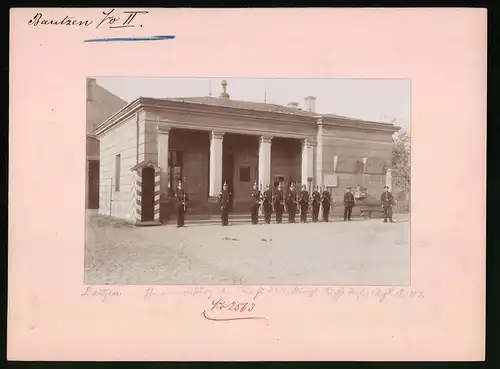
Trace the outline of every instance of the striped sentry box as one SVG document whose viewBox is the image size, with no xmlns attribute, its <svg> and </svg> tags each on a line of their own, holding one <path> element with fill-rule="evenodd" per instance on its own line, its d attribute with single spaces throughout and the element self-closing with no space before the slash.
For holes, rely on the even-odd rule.
<svg viewBox="0 0 500 369">
<path fill-rule="evenodd" d="M 138 224 L 152 221 L 156 223 L 160 223 L 160 179 L 161 169 L 150 161 L 145 161 L 131 168 L 132 172 L 132 193 L 133 215 L 135 223 Z M 152 205 L 153 217 L 152 219 L 144 219 L 143 213 L 143 194 L 146 190 L 144 186 L 144 177 L 148 177 L 147 171 L 154 171 L 154 189 L 152 189 L 154 194 L 154 201 Z"/>
</svg>

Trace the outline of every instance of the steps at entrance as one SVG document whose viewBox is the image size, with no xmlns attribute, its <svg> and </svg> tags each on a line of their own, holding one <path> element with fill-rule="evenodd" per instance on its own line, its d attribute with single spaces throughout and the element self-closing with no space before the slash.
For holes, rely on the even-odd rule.
<svg viewBox="0 0 500 369">
<path fill-rule="evenodd" d="M 191 214 L 187 213 L 185 221 L 185 225 L 221 225 L 221 219 L 220 214 Z M 249 213 L 229 213 L 229 224 L 251 224 L 251 218 Z M 343 210 L 341 211 L 337 210 L 330 213 L 329 220 L 332 221 L 336 221 L 343 220 Z M 163 224 L 170 225 L 176 225 L 176 219 L 173 218 Z M 288 214 L 284 212 L 282 219 L 283 223 L 288 223 Z M 352 218 L 362 218 L 359 212 L 353 211 Z M 275 213 L 273 213 L 271 217 L 271 223 L 276 223 Z M 259 223 L 264 223 L 264 216 L 259 214 Z M 295 221 L 300 224 L 300 214 L 296 214 Z M 311 212 L 308 212 L 308 222 L 312 222 L 312 216 Z M 320 211 L 319 218 L 320 223 L 322 220 L 322 214 Z"/>
</svg>

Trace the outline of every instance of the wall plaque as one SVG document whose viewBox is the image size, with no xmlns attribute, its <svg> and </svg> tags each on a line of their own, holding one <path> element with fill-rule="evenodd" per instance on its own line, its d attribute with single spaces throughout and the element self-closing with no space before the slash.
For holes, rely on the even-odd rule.
<svg viewBox="0 0 500 369">
<path fill-rule="evenodd" d="M 325 174 L 324 179 L 324 185 L 328 187 L 338 187 L 338 176 L 334 174 Z"/>
</svg>

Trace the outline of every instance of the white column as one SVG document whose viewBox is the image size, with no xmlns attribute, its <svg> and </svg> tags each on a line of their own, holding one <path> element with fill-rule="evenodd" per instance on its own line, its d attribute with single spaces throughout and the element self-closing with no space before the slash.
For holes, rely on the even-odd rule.
<svg viewBox="0 0 500 369">
<path fill-rule="evenodd" d="M 321 121 L 322 120 L 318 121 L 317 143 L 316 150 L 316 185 L 323 186 L 324 182 L 323 177 L 324 179 L 323 166 L 323 125 Z"/>
<path fill-rule="evenodd" d="M 386 186 L 389 186 L 389 191 L 392 191 L 392 170 L 390 167 L 386 172 Z"/>
<path fill-rule="evenodd" d="M 272 137 L 265 136 L 261 136 L 259 140 L 259 149 L 258 168 L 259 186 L 260 184 L 263 192 L 267 185 L 271 185 L 271 147 Z"/>
<path fill-rule="evenodd" d="M 169 136 L 170 128 L 159 127 L 158 128 L 158 165 L 161 169 L 160 178 L 160 196 L 162 197 L 166 195 L 168 191 L 168 171 L 169 147 Z"/>
<path fill-rule="evenodd" d="M 309 189 L 309 185 L 308 178 L 313 178 L 314 160 L 314 147 L 311 141 L 305 138 L 302 142 L 302 154 L 301 177 L 302 185 L 306 184 L 308 191 Z"/>
<path fill-rule="evenodd" d="M 222 170 L 223 148 L 223 137 L 224 133 L 212 131 L 211 135 L 210 144 L 210 172 L 209 195 L 211 197 L 217 197 L 222 189 Z"/>
</svg>

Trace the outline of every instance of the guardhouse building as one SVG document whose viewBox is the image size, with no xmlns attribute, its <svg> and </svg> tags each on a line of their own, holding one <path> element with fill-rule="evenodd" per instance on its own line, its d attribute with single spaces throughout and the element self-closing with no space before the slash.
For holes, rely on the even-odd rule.
<svg viewBox="0 0 500 369">
<path fill-rule="evenodd" d="M 327 186 L 336 202 L 341 202 L 346 188 L 361 185 L 369 191 L 379 193 L 390 177 L 392 150 L 392 135 L 400 129 L 392 124 L 366 121 L 330 114 L 320 114 L 315 111 L 315 96 L 305 97 L 302 110 L 296 102 L 287 106 L 232 100 L 226 90 L 227 83 L 223 81 L 223 92 L 217 97 L 170 98 L 166 99 L 141 97 L 127 104 L 94 130 L 100 142 L 99 212 L 136 223 L 159 222 L 167 210 L 173 191 L 181 180 L 189 195 L 189 213 L 207 213 L 218 212 L 217 198 L 225 181 L 232 195 L 232 212 L 248 212 L 253 183 L 257 182 L 262 190 L 269 184 L 273 189 L 280 181 L 286 187 L 292 182 L 298 185 L 305 184 L 310 192 L 314 185 Z"/>
</svg>

